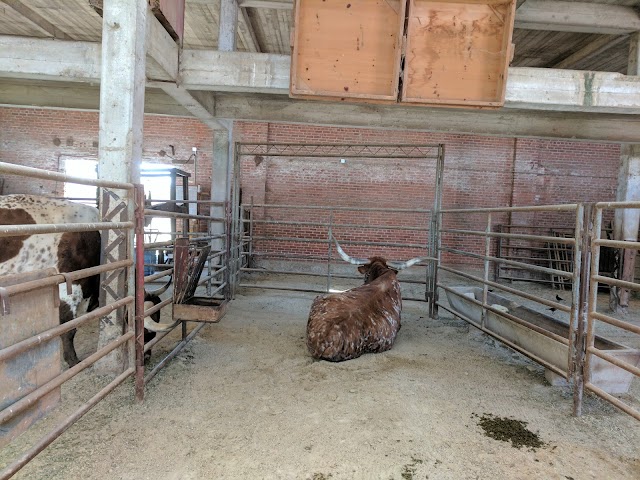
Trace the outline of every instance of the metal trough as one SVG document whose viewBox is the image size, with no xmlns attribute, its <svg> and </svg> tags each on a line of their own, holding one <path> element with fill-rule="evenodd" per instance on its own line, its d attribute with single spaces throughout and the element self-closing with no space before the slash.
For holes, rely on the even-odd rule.
<svg viewBox="0 0 640 480">
<path fill-rule="evenodd" d="M 487 309 L 484 326 L 486 330 L 502 337 L 561 370 L 566 374 L 568 366 L 568 346 Z M 504 297 L 489 292 L 487 296 L 487 304 L 497 308 L 557 335 L 569 339 L 569 324 L 521 305 Z M 590 382 L 608 393 L 614 394 L 627 392 L 635 375 L 626 370 L 604 360 L 593 354 L 590 360 Z M 480 287 L 456 286 L 450 288 L 459 294 L 447 291 L 447 297 L 452 310 L 474 322 L 481 324 L 482 306 L 472 302 L 470 298 L 482 302 L 483 291 Z M 631 348 L 596 335 L 594 347 L 635 367 L 640 364 L 640 350 Z M 554 376 L 547 370 L 545 377 L 550 381 Z"/>
</svg>

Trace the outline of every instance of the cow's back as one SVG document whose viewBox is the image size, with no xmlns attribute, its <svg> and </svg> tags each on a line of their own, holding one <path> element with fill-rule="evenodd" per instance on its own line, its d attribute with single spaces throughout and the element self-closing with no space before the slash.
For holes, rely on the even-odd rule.
<svg viewBox="0 0 640 480">
<path fill-rule="evenodd" d="M 0 238 L 0 275 L 19 273 L 47 268 L 55 268 L 60 272 L 71 271 L 98 265 L 100 261 L 100 234 L 96 231 L 29 235 Z M 93 207 L 69 201 L 54 199 L 42 196 L 17 194 L 0 196 L 0 225 L 97 223 L 99 219 L 98 210 Z"/>
</svg>

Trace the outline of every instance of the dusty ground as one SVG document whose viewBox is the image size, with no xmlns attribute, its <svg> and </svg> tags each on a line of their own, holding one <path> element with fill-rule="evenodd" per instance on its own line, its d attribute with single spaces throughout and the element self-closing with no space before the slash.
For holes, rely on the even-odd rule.
<svg viewBox="0 0 640 480">
<path fill-rule="evenodd" d="M 89 413 L 15 477 L 26 479 L 379 479 L 640 479 L 640 424 L 597 398 L 587 396 L 583 418 L 571 417 L 571 390 L 547 385 L 539 366 L 483 337 L 468 334 L 468 325 L 444 313 L 438 321 L 427 318 L 424 304 L 405 301 L 402 327 L 393 350 L 337 364 L 313 361 L 304 346 L 305 323 L 313 294 L 245 289 L 240 291 L 221 324 L 208 326 L 149 386 L 144 404 L 135 404 L 131 382 L 127 382 Z M 0 466 L 21 451 L 56 418 L 61 418 L 107 382 L 86 372 L 63 390 L 64 406 L 0 453 Z M 478 424 L 480 416 L 487 414 L 520 420 L 546 444 L 538 449 L 514 448 L 510 443 L 486 437 Z M 82 332 L 80 356 L 85 357 L 92 348 L 91 332 Z M 155 349 L 153 362 L 159 360 L 160 349 Z"/>
</svg>

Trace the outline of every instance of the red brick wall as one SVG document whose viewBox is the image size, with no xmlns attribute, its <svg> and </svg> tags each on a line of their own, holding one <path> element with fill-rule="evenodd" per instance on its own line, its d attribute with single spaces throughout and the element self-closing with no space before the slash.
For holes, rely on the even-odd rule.
<svg viewBox="0 0 640 480">
<path fill-rule="evenodd" d="M 241 122 L 236 122 L 234 133 L 237 141 L 262 143 L 267 142 L 371 144 L 446 144 L 443 208 L 462 208 L 519 205 L 536 205 L 614 199 L 619 156 L 618 145 L 549 140 L 500 138 L 463 135 Z M 345 165 L 334 158 L 284 158 L 247 156 L 241 159 L 243 202 L 284 204 L 421 209 L 432 208 L 435 166 L 432 160 L 398 159 L 348 159 Z M 0 157 L 4 161 L 57 170 L 64 155 L 95 157 L 97 153 L 98 115 L 94 112 L 35 109 L 0 108 Z M 167 163 L 169 158 L 160 156 L 161 149 L 169 152 L 169 143 L 175 146 L 177 159 L 187 159 L 193 145 L 199 148 L 198 183 L 208 192 L 211 175 L 212 138 L 209 129 L 197 120 L 162 116 L 146 116 L 143 161 Z M 426 227 L 428 220 L 425 214 L 353 212 L 335 212 L 333 221 L 352 224 Z M 335 229 L 336 236 L 341 239 L 372 242 L 425 243 L 425 231 L 350 228 Z M 493 217 L 494 222 L 546 226 L 570 224 L 571 220 L 567 215 L 535 213 Z M 62 186 L 54 183 L 6 177 L 5 193 L 22 192 L 62 195 Z M 295 214 L 272 208 L 258 213 L 267 219 L 301 222 L 328 222 L 328 213 L 308 210 Z M 257 232 L 286 237 L 326 238 L 326 227 L 281 225 Z M 272 252 L 326 255 L 326 245 L 319 243 L 298 243 L 283 241 L 259 247 Z M 420 249 L 351 246 L 348 251 L 357 257 L 380 253 L 397 259 L 425 253 Z M 481 215 L 448 215 L 444 227 L 462 229 L 484 229 L 485 217 Z M 460 248 L 484 251 L 483 239 L 450 233 L 446 238 Z M 175 165 L 192 173 L 194 165 Z"/>
<path fill-rule="evenodd" d="M 98 114 L 94 112 L 86 112 L 65 110 L 0 108 L 0 157 L 2 161 L 57 171 L 62 170 L 64 157 L 98 158 Z M 171 164 L 169 157 L 160 155 L 161 150 L 170 153 L 169 143 L 175 146 L 175 158 L 185 160 L 191 155 L 193 146 L 198 147 L 198 182 L 206 192 L 210 190 L 211 178 L 212 141 L 209 129 L 199 121 L 192 119 L 147 115 L 145 119 L 144 129 L 143 162 Z M 12 176 L 5 176 L 4 193 L 28 193 L 60 196 L 64 193 L 62 184 L 50 181 L 29 179 Z M 189 182 L 193 184 L 194 164 L 185 165 L 172 165 L 193 174 Z"/>
</svg>

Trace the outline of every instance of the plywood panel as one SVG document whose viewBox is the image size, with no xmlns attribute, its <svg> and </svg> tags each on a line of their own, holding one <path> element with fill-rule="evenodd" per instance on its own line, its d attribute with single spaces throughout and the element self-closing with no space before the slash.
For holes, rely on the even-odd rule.
<svg viewBox="0 0 640 480">
<path fill-rule="evenodd" d="M 309 0 L 297 0 L 294 13 L 295 22 L 290 91 L 292 97 L 337 97 L 345 99 L 363 99 L 396 102 L 398 89 L 401 45 L 404 22 L 405 1 L 399 0 Z"/>
<path fill-rule="evenodd" d="M 408 22 L 405 68 L 402 102 L 487 107 L 498 107 L 503 105 L 507 70 L 511 55 L 511 42 L 515 9 L 515 0 L 443 0 L 439 1 L 411 0 Z"/>
</svg>

